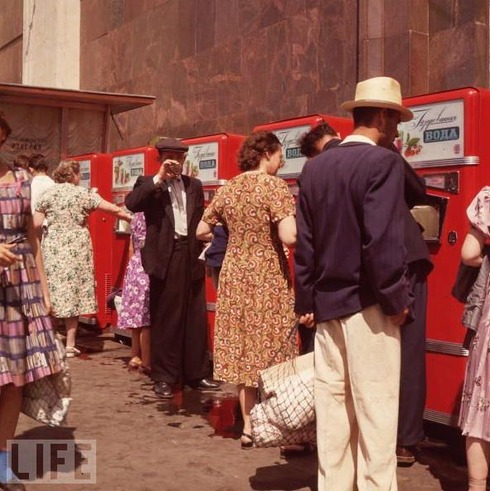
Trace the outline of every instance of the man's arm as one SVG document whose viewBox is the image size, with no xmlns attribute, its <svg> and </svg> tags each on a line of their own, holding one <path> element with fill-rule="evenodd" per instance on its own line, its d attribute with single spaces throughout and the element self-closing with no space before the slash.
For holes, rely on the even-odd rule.
<svg viewBox="0 0 490 491">
<path fill-rule="evenodd" d="M 410 209 L 417 205 L 424 204 L 426 200 L 426 186 L 424 180 L 415 172 L 407 161 L 403 158 L 404 168 L 404 181 L 405 201 Z"/>
<path fill-rule="evenodd" d="M 152 177 L 139 176 L 132 191 L 125 197 L 125 204 L 128 209 L 133 212 L 143 212 L 147 208 L 150 198 L 154 196 L 159 186 L 156 185 Z"/>
<path fill-rule="evenodd" d="M 407 203 L 403 200 L 404 180 L 404 172 L 402 159 L 398 156 L 387 155 L 379 160 L 371 164 L 372 171 L 368 189 L 364 199 L 364 239 L 362 253 L 364 267 L 372 289 L 379 304 L 386 315 L 395 316 L 403 312 L 409 304 L 408 283 L 405 278 L 406 264 L 406 256 L 403 213 Z"/>
<path fill-rule="evenodd" d="M 294 267 L 295 279 L 295 311 L 300 314 L 312 313 L 314 310 L 314 289 L 315 259 L 313 245 L 313 224 L 305 190 L 308 180 L 308 171 L 302 173 L 302 187 L 299 188 L 296 210 L 297 230 L 297 238 L 296 247 L 294 255 L 295 263 Z"/>
</svg>

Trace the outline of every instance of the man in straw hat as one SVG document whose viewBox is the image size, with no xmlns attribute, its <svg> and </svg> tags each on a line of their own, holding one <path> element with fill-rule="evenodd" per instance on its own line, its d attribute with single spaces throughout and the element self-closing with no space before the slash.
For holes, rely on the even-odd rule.
<svg viewBox="0 0 490 491">
<path fill-rule="evenodd" d="M 319 462 L 319 490 L 396 490 L 396 442 L 400 373 L 400 327 L 405 323 L 411 301 L 406 276 L 406 253 L 404 245 L 404 165 L 401 156 L 389 149 L 397 133 L 397 124 L 412 119 L 412 113 L 402 105 L 400 85 L 390 77 L 376 77 L 358 83 L 354 100 L 343 103 L 341 107 L 353 113 L 354 131 L 339 146 L 321 154 L 310 162 L 303 173 L 297 208 L 298 237 L 295 256 L 296 294 L 296 311 L 301 315 L 300 322 L 317 327 L 315 346 L 315 403 L 317 415 L 317 438 Z"/>
</svg>

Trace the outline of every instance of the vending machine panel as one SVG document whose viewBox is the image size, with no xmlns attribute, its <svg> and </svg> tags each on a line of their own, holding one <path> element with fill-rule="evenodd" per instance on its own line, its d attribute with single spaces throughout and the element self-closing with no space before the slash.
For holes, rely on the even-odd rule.
<svg viewBox="0 0 490 491">
<path fill-rule="evenodd" d="M 429 199 L 427 206 L 412 211 L 423 228 L 435 267 L 428 279 L 427 348 L 427 400 L 425 414 L 426 419 L 449 425 L 456 425 L 459 410 L 464 373 L 468 351 L 461 345 L 466 334 L 461 322 L 463 305 L 451 296 L 451 292 L 460 260 L 461 247 L 469 226 L 465 210 L 481 188 L 490 182 L 490 141 L 488 137 L 490 101 L 490 90 L 475 88 L 465 88 L 404 99 L 404 104 L 414 112 L 414 120 L 400 124 L 397 145 L 402 154 L 426 183 Z"/>
<path fill-rule="evenodd" d="M 102 328 L 109 327 L 111 319 L 111 312 L 106 303 L 106 298 L 110 291 L 112 282 L 111 259 L 111 249 L 107 246 L 110 242 L 114 223 L 114 218 L 104 213 L 95 211 L 89 217 L 88 224 L 92 241 L 95 273 L 95 288 L 98 310 L 94 313 L 88 312 L 80 316 L 79 322 Z M 72 159 L 78 161 L 80 165 L 80 185 L 91 191 L 96 192 L 107 200 L 111 200 L 111 156 L 107 154 L 95 154 L 90 154 L 68 157 Z"/>
<path fill-rule="evenodd" d="M 296 179 L 300 174 L 307 159 L 301 152 L 299 141 L 303 135 L 319 124 L 323 123 L 327 123 L 343 138 L 352 132 L 352 119 L 316 114 L 305 116 L 262 124 L 255 127 L 253 131 L 270 131 L 276 134 L 283 147 L 283 155 L 285 162 L 284 166 L 278 171 L 278 176 L 286 179 L 292 188 L 293 194 L 297 195 Z"/>
</svg>

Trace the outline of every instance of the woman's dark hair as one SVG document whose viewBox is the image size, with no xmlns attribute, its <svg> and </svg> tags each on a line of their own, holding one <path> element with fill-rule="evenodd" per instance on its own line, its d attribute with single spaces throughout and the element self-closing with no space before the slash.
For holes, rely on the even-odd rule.
<svg viewBox="0 0 490 491">
<path fill-rule="evenodd" d="M 79 175 L 80 170 L 80 166 L 78 161 L 73 160 L 65 160 L 61 161 L 53 172 L 53 178 L 56 183 L 72 183 L 76 176 Z"/>
<path fill-rule="evenodd" d="M 274 153 L 281 148 L 281 143 L 274 133 L 265 131 L 259 131 L 251 134 L 243 143 L 238 154 L 238 165 L 240 170 L 244 172 L 245 171 L 256 169 L 259 165 L 262 158 L 267 152 Z"/>
<path fill-rule="evenodd" d="M 316 156 L 319 152 L 316 147 L 317 142 L 326 136 L 338 137 L 336 132 L 328 123 L 324 122 L 319 124 L 312 129 L 308 132 L 303 135 L 299 141 L 300 146 L 300 150 L 302 154 L 309 158 Z"/>
<path fill-rule="evenodd" d="M 3 111 L 0 111 L 0 130 L 1 130 L 6 134 L 4 135 L 8 138 L 12 132 L 12 130 L 9 124 L 6 119 L 5 115 L 4 115 Z"/>
<path fill-rule="evenodd" d="M 49 166 L 46 160 L 46 157 L 42 154 L 35 154 L 28 157 L 29 168 L 31 168 L 36 171 L 47 172 Z"/>
<path fill-rule="evenodd" d="M 15 167 L 24 168 L 22 169 L 29 170 L 30 167 L 36 171 L 47 172 L 49 166 L 44 155 L 42 154 L 34 154 L 30 155 L 26 154 L 21 154 L 16 156 L 13 163 Z"/>
<path fill-rule="evenodd" d="M 13 161 L 13 165 L 14 167 L 23 169 L 26 171 L 30 170 L 29 169 L 30 159 L 28 155 L 24 154 L 16 155 Z"/>
</svg>

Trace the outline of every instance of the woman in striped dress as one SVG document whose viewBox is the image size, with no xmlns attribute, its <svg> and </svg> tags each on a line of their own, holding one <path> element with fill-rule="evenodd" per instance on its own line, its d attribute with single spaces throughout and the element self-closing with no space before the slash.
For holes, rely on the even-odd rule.
<svg viewBox="0 0 490 491">
<path fill-rule="evenodd" d="M 60 371 L 61 367 L 55 344 L 49 313 L 51 306 L 41 258 L 39 243 L 33 228 L 30 207 L 30 185 L 27 174 L 24 170 L 10 167 L 0 159 L 0 490 L 19 491 L 25 489 L 8 466 L 7 442 L 14 437 L 21 406 L 23 386 Z M 0 147 L 4 143 L 12 131 L 2 114 L 0 120 Z"/>
</svg>

